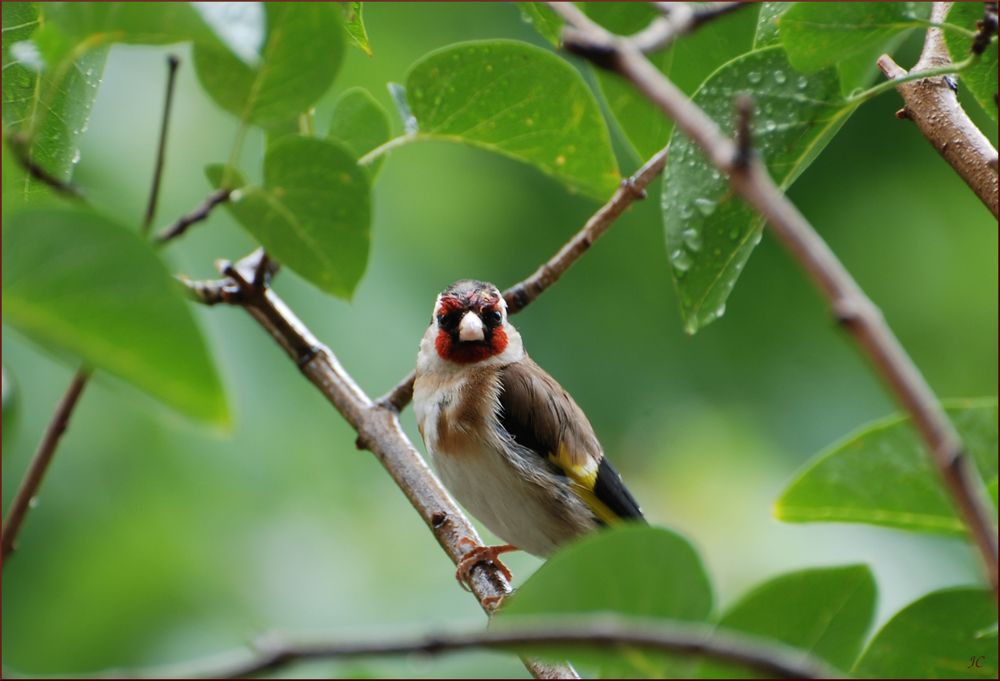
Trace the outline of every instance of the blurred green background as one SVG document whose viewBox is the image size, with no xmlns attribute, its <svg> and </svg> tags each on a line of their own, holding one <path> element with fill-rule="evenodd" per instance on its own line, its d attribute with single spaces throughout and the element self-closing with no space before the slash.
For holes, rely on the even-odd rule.
<svg viewBox="0 0 1000 681">
<path fill-rule="evenodd" d="M 3 664 L 8 671 L 43 674 L 166 664 L 241 646 L 264 631 L 379 637 L 451 626 L 477 628 L 485 621 L 474 600 L 456 586 L 451 564 L 373 456 L 354 448 L 354 434 L 254 322 L 239 309 L 197 309 L 226 385 L 236 424 L 228 434 L 208 431 L 179 418 L 123 384 L 100 374 L 88 387 L 3 577 Z M 978 561 L 963 541 L 862 526 L 780 524 L 769 513 L 774 498 L 806 458 L 860 425 L 896 408 L 797 266 L 766 233 L 730 300 L 726 316 L 693 338 L 682 333 L 658 213 L 657 191 L 626 215 L 551 291 L 515 320 L 530 353 L 576 397 L 652 522 L 680 530 L 700 549 L 723 605 L 765 578 L 794 567 L 865 562 L 873 566 L 879 585 L 878 625 L 904 604 L 935 587 L 980 582 Z M 993 218 L 911 125 L 892 117 L 901 101 L 891 92 L 862 107 L 789 193 L 872 297 L 942 398 L 997 394 L 997 228 Z M 373 243 L 367 272 L 351 303 L 326 297 L 286 270 L 274 287 L 372 396 L 383 393 L 410 369 L 437 292 L 456 278 L 474 277 L 509 286 L 550 256 L 598 206 L 526 166 L 482 152 L 436 142 L 403 147 L 388 157 L 374 191 Z M 211 191 L 201 168 L 227 158 L 237 125 L 199 90 L 186 46 L 164 49 L 113 47 L 75 177 L 99 207 L 130 225 L 140 222 L 154 157 L 168 51 L 182 57 L 158 221 L 163 226 L 194 207 Z M 504 36 L 543 44 L 513 6 L 496 4 L 367 4 L 365 12 L 374 58 L 349 48 L 338 81 L 317 108 L 317 126 L 325 131 L 333 99 L 348 86 L 365 86 L 392 111 L 386 81 L 403 81 L 410 64 L 429 50 L 461 40 Z M 3 503 L 5 509 L 74 366 L 44 353 L 4 326 L 3 363 L 14 382 L 16 403 L 3 428 Z M 295 674 L 453 676 L 526 675 L 518 661 L 494 653 L 315 665 L 295 667 Z M 174 271 L 211 277 L 215 258 L 240 258 L 255 245 L 222 210 L 165 251 Z M 258 177 L 263 137 L 252 131 L 242 161 L 250 178 Z M 507 561 L 521 581 L 539 564 L 529 556 L 515 554 Z M 921 36 L 913 36 L 896 57 L 904 66 L 915 62 Z M 622 170 L 630 173 L 639 163 L 622 152 Z M 410 409 L 403 425 L 419 443 Z"/>
</svg>

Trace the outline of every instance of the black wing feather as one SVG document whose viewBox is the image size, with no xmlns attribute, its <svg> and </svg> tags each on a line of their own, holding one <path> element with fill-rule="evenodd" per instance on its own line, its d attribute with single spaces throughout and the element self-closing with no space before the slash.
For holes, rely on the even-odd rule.
<svg viewBox="0 0 1000 681">
<path fill-rule="evenodd" d="M 499 423 L 518 444 L 538 455 L 553 471 L 565 476 L 564 470 L 549 461 L 550 455 L 559 451 L 561 443 L 574 451 L 598 459 L 599 465 L 593 490 L 594 496 L 617 516 L 623 519 L 644 520 L 641 509 L 622 481 L 621 477 L 604 456 L 592 427 L 581 409 L 555 380 L 529 358 L 525 357 L 522 361 L 503 367 L 500 371 L 500 412 L 498 416 Z"/>
</svg>

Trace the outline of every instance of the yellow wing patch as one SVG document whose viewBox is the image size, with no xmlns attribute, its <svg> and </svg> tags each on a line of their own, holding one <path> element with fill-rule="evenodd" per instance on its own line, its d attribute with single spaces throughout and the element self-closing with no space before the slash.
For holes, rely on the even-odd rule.
<svg viewBox="0 0 1000 681">
<path fill-rule="evenodd" d="M 590 457 L 586 457 L 584 463 L 577 463 L 565 444 L 561 441 L 557 454 L 549 454 L 548 459 L 566 473 L 573 483 L 572 488 L 575 494 L 588 505 L 591 510 L 603 523 L 610 524 L 620 522 L 621 518 L 599 499 L 593 491 L 596 483 L 598 471 L 598 463 Z"/>
</svg>

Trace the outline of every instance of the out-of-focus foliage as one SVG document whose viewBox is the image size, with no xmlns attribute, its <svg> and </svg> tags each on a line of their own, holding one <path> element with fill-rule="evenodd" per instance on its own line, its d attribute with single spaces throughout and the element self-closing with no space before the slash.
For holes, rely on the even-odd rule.
<svg viewBox="0 0 1000 681">
<path fill-rule="evenodd" d="M 613 530 L 587 538 L 552 557 L 505 602 L 495 624 L 499 627 L 515 627 L 519 621 L 531 621 L 532 616 L 568 616 L 611 612 L 634 617 L 704 623 L 711 612 L 713 601 L 712 589 L 698 555 L 687 540 L 665 529 L 633 526 Z M 566 650 L 552 650 L 547 656 L 557 661 L 568 656 L 575 663 L 599 669 L 603 678 L 661 678 L 686 660 L 626 648 L 602 653 L 576 653 Z"/>
<path fill-rule="evenodd" d="M 437 291 L 458 277 L 478 277 L 505 286 L 525 276 L 566 241 L 637 162 L 670 132 L 624 85 L 551 51 L 559 29 L 547 8 L 523 3 L 530 25 L 511 6 L 373 4 L 364 8 L 364 32 L 379 49 L 372 55 L 342 45 L 358 36 L 359 5 L 4 5 L 4 124 L 46 169 L 81 186 L 101 225 L 136 225 L 145 203 L 161 116 L 164 49 L 144 44 L 169 44 L 181 61 L 158 224 L 168 225 L 224 182 L 240 199 L 159 252 L 138 239 L 94 253 L 86 232 L 52 235 L 53 222 L 22 211 L 25 196 L 65 204 L 26 176 L 4 144 L 4 356 L 18 408 L 4 411 L 3 498 L 7 506 L 48 417 L 83 354 L 86 334 L 52 333 L 38 348 L 17 330 L 31 327 L 7 297 L 38 307 L 47 287 L 8 285 L 8 275 L 30 268 L 28 281 L 44 281 L 85 254 L 109 263 L 73 296 L 47 296 L 60 318 L 79 319 L 110 301 L 94 288 L 127 263 L 167 283 L 163 271 L 214 277 L 213 259 L 235 259 L 263 243 L 284 265 L 275 290 L 334 352 L 366 391 L 377 395 L 410 370 Z M 46 675 L 186 660 L 240 645 L 264 631 L 319 632 L 341 638 L 483 621 L 474 601 L 455 586 L 452 567 L 377 461 L 354 450 L 355 434 L 243 311 L 189 307 L 209 342 L 201 373 L 179 369 L 200 342 L 180 338 L 192 324 L 134 326 L 157 309 L 177 321 L 181 288 L 165 286 L 146 307 L 132 303 L 103 365 L 112 370 L 134 353 L 159 352 L 163 385 L 186 384 L 189 413 L 214 402 L 213 358 L 237 423 L 225 437 L 180 420 L 99 369 L 84 396 L 3 576 L 4 670 Z M 529 350 L 579 401 L 653 524 L 678 529 L 629 528 L 573 546 L 525 581 L 538 561 L 518 554 L 507 560 L 523 589 L 507 606 L 546 615 L 604 608 L 720 624 L 806 648 L 843 668 L 854 658 L 871 616 L 876 591 L 867 569 L 823 566 L 867 563 L 877 583 L 876 627 L 932 589 L 982 581 L 968 541 L 866 526 L 798 526 L 773 523 L 769 506 L 811 452 L 895 408 L 793 262 L 766 237 L 733 291 L 727 316 L 691 340 L 678 322 L 660 210 L 653 201 L 637 205 L 546 295 L 516 320 Z M 719 65 L 714 79 L 738 73 L 762 106 L 779 94 L 792 127 L 775 175 L 786 182 L 803 173 L 789 193 L 875 300 L 940 396 L 996 395 L 996 223 L 923 139 L 893 117 L 899 99 L 891 92 L 860 107 L 824 150 L 827 104 L 871 78 L 870 56 L 842 54 L 836 70 L 809 75 L 761 62 L 760 85 L 741 67 L 785 50 L 784 2 L 744 8 L 684 39 L 657 63 L 691 93 Z M 524 668 L 509 654 L 469 654 L 430 662 L 420 659 L 301 664 L 295 675 L 523 676 Z M 904 673 L 942 673 L 971 632 L 995 645 L 995 615 L 984 592 L 973 590 L 975 621 L 957 618 L 956 646 L 932 648 Z M 691 252 L 728 237 L 730 227 L 689 182 L 691 220 L 672 227 Z M 868 649 L 861 668 L 889 670 L 896 649 L 919 645 L 918 624 L 885 633 L 923 608 L 927 598 L 899 614 Z M 608 673 L 688 673 L 694 662 L 630 653 L 591 660 Z M 814 642 L 768 618 L 765 602 L 809 622 L 829 624 Z M 825 79 L 819 112 L 798 96 L 798 76 Z M 755 135 L 762 154 L 783 135 L 761 110 Z M 684 187 L 681 149 L 677 134 L 665 191 Z M 971 81 L 959 94 L 995 144 L 995 127 L 975 105 Z M 389 123 L 381 110 L 408 100 L 414 117 Z M 585 7 L 602 22 L 642 8 Z M 921 32 L 915 30 L 896 60 L 914 62 Z M 892 49 L 907 33 L 898 31 L 864 48 Z M 728 126 L 728 92 L 708 108 Z M 354 160 L 387 143 L 367 169 Z M 37 12 L 81 20 L 37 23 Z M 828 597 L 837 592 L 849 606 L 834 613 Z M 930 617 L 945 624 L 954 610 L 941 606 Z M 461 144 L 407 144 L 425 138 L 446 138 Z M 38 239 L 30 247 L 7 244 L 19 235 Z M 39 265 L 39 253 L 66 255 Z"/>
<path fill-rule="evenodd" d="M 135 233 L 90 211 L 61 209 L 19 213 L 6 220 L 3 232 L 3 318 L 28 336 L 49 347 L 64 348 L 81 357 L 88 364 L 120 376 L 186 414 L 215 423 L 225 423 L 228 419 L 220 382 L 188 306 L 175 294 L 175 286 L 162 264 L 149 251 Z"/>
<path fill-rule="evenodd" d="M 997 94 L 998 48 L 995 37 L 988 45 L 976 64 L 967 72 L 962 75 L 962 81 L 978 102 L 995 123 L 998 119 Z M 954 3 L 947 17 L 948 23 L 970 30 L 977 30 L 978 22 L 983 20 L 984 5 L 973 3 Z M 962 61 L 970 55 L 973 41 L 968 35 L 952 30 L 945 30 L 944 37 L 953 61 Z"/>
<path fill-rule="evenodd" d="M 963 588 L 938 591 L 928 595 L 899 612 L 877 633 L 853 671 L 855 675 L 865 678 L 991 678 L 997 675 L 997 641 L 996 610 L 990 602 L 992 595 L 984 589 Z"/>
<path fill-rule="evenodd" d="M 808 569 L 782 575 L 754 588 L 723 614 L 717 623 L 720 629 L 744 633 L 775 640 L 808 652 L 836 668 L 849 671 L 860 651 L 874 615 L 876 596 L 876 587 L 870 569 L 862 564 L 842 567 Z M 743 668 L 707 661 L 694 671 L 697 678 L 758 678 Z"/>
</svg>

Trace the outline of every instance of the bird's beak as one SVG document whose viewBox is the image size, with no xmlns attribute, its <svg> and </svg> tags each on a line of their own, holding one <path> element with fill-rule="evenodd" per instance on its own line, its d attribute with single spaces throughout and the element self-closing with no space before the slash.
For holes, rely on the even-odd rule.
<svg viewBox="0 0 1000 681">
<path fill-rule="evenodd" d="M 459 340 L 464 342 L 467 341 L 483 341 L 485 337 L 483 324 L 479 316 L 474 312 L 466 312 L 460 322 L 459 329 Z"/>
</svg>

